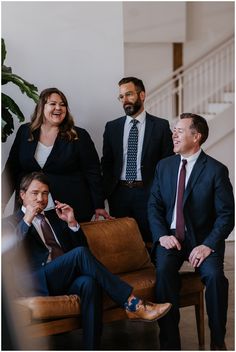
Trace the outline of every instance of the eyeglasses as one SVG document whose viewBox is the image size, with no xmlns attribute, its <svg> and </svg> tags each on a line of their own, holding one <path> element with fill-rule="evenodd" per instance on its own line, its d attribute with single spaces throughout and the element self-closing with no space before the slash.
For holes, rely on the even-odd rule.
<svg viewBox="0 0 236 352">
<path fill-rule="evenodd" d="M 121 93 L 118 97 L 118 100 L 121 101 L 125 98 L 130 98 L 134 97 L 135 94 L 139 94 L 141 92 L 139 91 L 134 91 L 136 92 L 129 91 L 124 94 L 122 95 Z"/>
</svg>

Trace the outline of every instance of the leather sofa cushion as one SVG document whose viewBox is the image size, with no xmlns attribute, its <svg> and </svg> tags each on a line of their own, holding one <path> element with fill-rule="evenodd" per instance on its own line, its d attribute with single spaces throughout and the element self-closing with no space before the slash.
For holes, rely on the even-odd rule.
<svg viewBox="0 0 236 352">
<path fill-rule="evenodd" d="M 40 320 L 61 318 L 77 316 L 80 312 L 80 298 L 76 295 L 63 295 L 59 296 L 40 296 L 25 298 L 21 298 L 16 301 L 21 306 L 28 307 L 31 312 L 32 319 Z M 149 299 L 153 297 L 155 281 L 155 271 L 153 267 L 131 273 L 121 275 L 120 277 L 134 287 L 134 293 L 140 297 L 144 297 Z M 111 309 L 119 306 L 109 297 L 104 293 L 104 300 L 103 304 L 104 310 Z"/>
<path fill-rule="evenodd" d="M 61 296 L 41 296 L 25 298 L 21 298 L 17 300 L 17 303 L 22 306 L 27 307 L 30 311 L 33 320 L 41 320 L 62 318 L 69 317 L 74 317 L 80 314 L 80 298 L 76 295 L 63 295 Z M 155 301 L 155 284 L 156 276 L 154 267 L 150 267 L 145 269 L 120 275 L 122 279 L 130 284 L 134 289 L 134 294 L 147 300 Z M 182 286 L 180 294 L 182 296 L 199 292 L 203 290 L 203 285 L 197 273 L 182 272 L 181 275 L 181 280 Z M 104 294 L 104 302 L 103 304 L 104 310 L 112 309 L 117 307 L 117 305 L 111 298 Z"/>
<path fill-rule="evenodd" d="M 21 298 L 17 299 L 17 304 L 21 306 L 28 307 L 31 313 L 31 319 L 41 319 L 39 320 L 62 318 L 73 316 L 80 314 L 80 300 L 79 296 L 75 295 L 63 295 L 59 296 L 37 296 L 33 297 Z"/>
<path fill-rule="evenodd" d="M 111 220 L 105 220 L 93 222 L 81 223 L 81 227 L 86 236 L 90 250 L 98 260 L 104 264 L 111 272 L 117 274 L 134 271 L 153 266 L 152 265 L 137 224 L 134 219 L 128 217 Z"/>
</svg>

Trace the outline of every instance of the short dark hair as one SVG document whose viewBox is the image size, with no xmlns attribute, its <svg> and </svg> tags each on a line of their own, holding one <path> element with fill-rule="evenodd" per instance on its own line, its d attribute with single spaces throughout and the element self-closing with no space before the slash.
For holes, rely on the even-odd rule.
<svg viewBox="0 0 236 352">
<path fill-rule="evenodd" d="M 120 86 L 124 84 L 130 83 L 131 82 L 135 85 L 136 89 L 140 91 L 144 91 L 145 93 L 145 88 L 143 83 L 142 80 L 135 77 L 124 77 L 126 78 L 122 78 L 119 82 L 118 85 Z"/>
<path fill-rule="evenodd" d="M 190 129 L 194 130 L 201 134 L 201 138 L 199 144 L 201 145 L 207 140 L 209 133 L 209 128 L 207 122 L 205 118 L 199 115 L 191 113 L 183 113 L 180 115 L 180 119 L 184 119 L 188 118 L 192 120 L 192 124 L 190 125 Z"/>
<path fill-rule="evenodd" d="M 36 180 L 48 186 L 49 188 L 49 181 L 47 176 L 42 172 L 32 172 L 32 173 L 25 175 L 22 179 L 20 183 L 20 191 L 24 191 L 25 192 L 27 191 L 29 187 L 32 182 L 32 181 Z"/>
</svg>

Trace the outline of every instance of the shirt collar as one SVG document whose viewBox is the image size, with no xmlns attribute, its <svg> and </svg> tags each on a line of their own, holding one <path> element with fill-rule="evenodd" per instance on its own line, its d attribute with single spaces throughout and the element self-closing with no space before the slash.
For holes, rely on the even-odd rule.
<svg viewBox="0 0 236 352">
<path fill-rule="evenodd" d="M 183 157 L 181 154 L 181 162 L 183 159 L 187 160 L 188 163 L 193 162 L 195 162 L 199 156 L 202 150 L 201 147 L 196 153 L 188 157 Z"/>
<path fill-rule="evenodd" d="M 140 124 L 144 123 L 146 118 L 146 114 L 145 110 L 141 112 L 135 119 L 138 120 Z M 128 124 L 129 123 L 134 119 L 132 118 L 133 117 L 127 115 Z"/>
</svg>

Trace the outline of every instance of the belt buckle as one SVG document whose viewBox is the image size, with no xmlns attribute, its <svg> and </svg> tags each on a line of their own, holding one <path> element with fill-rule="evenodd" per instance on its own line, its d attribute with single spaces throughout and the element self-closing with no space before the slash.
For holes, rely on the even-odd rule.
<svg viewBox="0 0 236 352">
<path fill-rule="evenodd" d="M 127 183 L 128 188 L 133 188 L 133 185 L 134 181 L 126 181 Z"/>
</svg>

